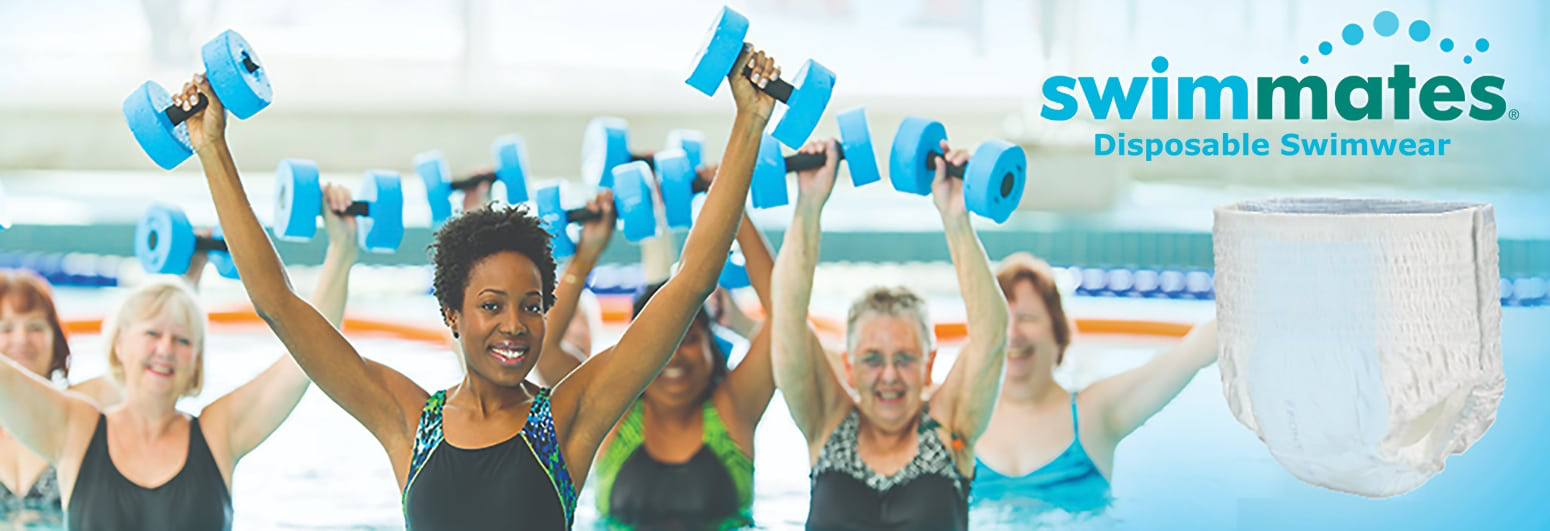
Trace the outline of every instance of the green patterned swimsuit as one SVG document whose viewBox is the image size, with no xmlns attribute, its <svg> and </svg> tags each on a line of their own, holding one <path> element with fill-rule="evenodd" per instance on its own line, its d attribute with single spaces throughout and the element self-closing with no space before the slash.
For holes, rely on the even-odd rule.
<svg viewBox="0 0 1550 531">
<path fill-rule="evenodd" d="M 703 408 L 702 446 L 687 462 L 680 464 L 661 463 L 650 456 L 643 445 L 643 406 L 638 400 L 622 421 L 612 442 L 595 463 L 596 502 L 599 513 L 611 524 L 643 529 L 725 529 L 751 526 L 753 463 L 731 437 L 711 401 L 706 401 Z"/>
</svg>

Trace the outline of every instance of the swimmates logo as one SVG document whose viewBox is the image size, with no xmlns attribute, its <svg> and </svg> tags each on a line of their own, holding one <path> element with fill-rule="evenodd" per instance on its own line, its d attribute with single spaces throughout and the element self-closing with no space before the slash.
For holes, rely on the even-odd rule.
<svg viewBox="0 0 1550 531">
<path fill-rule="evenodd" d="M 1320 76 L 1256 77 L 1251 95 L 1250 83 L 1241 76 L 1164 77 L 1135 77 L 1126 82 L 1114 76 L 1106 79 L 1101 87 L 1094 77 L 1055 76 L 1045 80 L 1042 90 L 1046 103 L 1040 112 L 1043 118 L 1060 121 L 1074 119 L 1084 102 L 1095 120 L 1132 119 L 1144 97 L 1151 97 L 1151 120 L 1220 119 L 1225 106 L 1234 120 L 1249 120 L 1252 96 L 1253 119 L 1329 120 L 1331 105 L 1335 116 L 1348 121 L 1413 119 L 1412 108 L 1417 107 L 1425 118 L 1437 121 L 1468 119 L 1479 121 L 1519 118 L 1516 110 L 1510 110 L 1502 93 L 1505 79 L 1485 74 L 1467 82 L 1445 74 L 1420 80 L 1411 75 L 1410 64 L 1395 64 L 1388 77 L 1351 75 L 1332 83 Z M 1123 134 L 1096 133 L 1094 151 L 1097 156 L 1144 156 L 1148 162 L 1160 156 L 1268 156 L 1271 152 L 1270 139 L 1248 135 L 1224 133 L 1218 138 L 1128 138 Z M 1445 156 L 1449 138 L 1344 138 L 1333 132 L 1328 137 L 1305 138 L 1295 132 L 1281 135 L 1278 153 L 1285 156 Z M 1443 54 L 1459 53 L 1462 63 L 1468 65 L 1491 48 L 1485 37 L 1473 41 L 1472 52 L 1457 46 L 1451 38 L 1441 38 L 1436 45 Z M 1399 17 L 1389 10 L 1375 15 L 1371 29 L 1378 37 L 1391 38 L 1401 31 Z M 1425 20 L 1414 20 L 1404 32 L 1415 43 L 1428 44 L 1433 32 Z M 1354 23 L 1344 26 L 1340 39 L 1349 46 L 1359 45 L 1366 37 L 1364 27 Z M 1151 63 L 1153 73 L 1165 74 L 1170 66 L 1167 58 L 1158 55 Z M 1317 45 L 1318 56 L 1329 56 L 1336 48 L 1327 40 Z M 1176 95 L 1176 116 L 1170 116 L 1170 95 Z M 1198 113 L 1195 104 L 1197 94 L 1203 95 L 1204 109 Z M 1302 55 L 1298 62 L 1308 65 L 1311 56 Z M 1305 93 L 1310 105 L 1302 108 Z"/>
</svg>

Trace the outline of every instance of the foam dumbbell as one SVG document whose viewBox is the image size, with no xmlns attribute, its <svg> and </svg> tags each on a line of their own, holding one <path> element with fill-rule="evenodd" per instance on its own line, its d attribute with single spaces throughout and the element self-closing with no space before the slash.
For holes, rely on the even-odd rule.
<svg viewBox="0 0 1550 531">
<path fill-rule="evenodd" d="M 686 129 L 676 129 L 669 131 L 665 145 L 664 150 L 671 150 L 675 149 L 682 150 L 686 155 L 691 166 L 698 169 L 703 163 L 704 135 L 702 131 Z"/>
<path fill-rule="evenodd" d="M 596 117 L 589 121 L 583 134 L 581 157 L 581 171 L 584 182 L 599 188 L 612 188 L 612 172 L 617 166 L 634 161 L 652 162 L 655 154 L 631 150 L 629 145 L 628 124 L 624 119 L 613 117 Z M 680 129 L 669 132 L 664 150 L 680 149 L 686 153 L 692 166 L 699 167 L 704 141 L 702 132 Z"/>
<path fill-rule="evenodd" d="M 379 253 L 394 253 L 403 239 L 404 226 L 402 218 L 403 204 L 401 184 L 398 173 L 375 170 L 368 171 L 360 191 L 361 199 L 355 201 L 339 215 L 357 216 L 358 245 L 363 249 Z M 309 241 L 315 236 L 318 218 L 324 208 L 322 190 L 317 166 L 312 160 L 286 159 L 281 161 L 276 171 L 277 196 L 273 232 L 279 238 L 292 241 Z"/>
<path fill-rule="evenodd" d="M 219 228 L 214 229 L 212 237 L 197 235 L 182 209 L 170 205 L 156 204 L 151 206 L 137 224 L 134 239 L 135 256 L 146 271 L 154 273 L 181 275 L 188 271 L 192 257 L 196 251 L 206 251 L 209 262 L 215 265 L 219 274 L 227 278 L 238 279 L 238 274 L 235 265 L 231 260 Z"/>
<path fill-rule="evenodd" d="M 613 172 L 613 186 L 615 209 L 626 241 L 637 242 L 656 235 L 656 219 L 649 188 L 650 169 L 643 161 L 634 161 L 616 168 Z M 561 201 L 560 187 L 548 186 L 538 190 L 535 196 L 540 220 L 552 237 L 554 258 L 563 258 L 573 256 L 576 247 L 567 234 L 567 228 L 570 224 L 597 219 L 600 213 L 583 209 L 565 209 Z"/>
<path fill-rule="evenodd" d="M 821 167 L 827 160 L 824 154 L 805 154 L 783 155 L 780 145 L 767 136 L 761 142 L 750 191 L 752 203 L 755 208 L 769 208 L 789 204 L 786 182 L 786 175 L 791 172 L 803 171 Z M 853 184 L 859 187 L 882 179 L 863 109 L 857 108 L 836 115 L 840 133 L 840 148 L 839 159 L 847 162 Z"/>
<path fill-rule="evenodd" d="M 769 80 L 761 90 L 785 104 L 770 121 L 776 125 L 770 135 L 782 143 L 794 149 L 803 145 L 819 121 L 829 101 L 835 80 L 835 73 L 809 58 L 794 76 L 795 84 L 779 79 Z M 723 7 L 714 20 L 705 42 L 697 51 L 693 71 L 685 82 L 707 96 L 713 96 L 727 76 L 732 73 L 734 67 L 743 69 L 741 75 L 747 76 L 751 73 L 747 65 L 734 65 L 745 46 L 745 38 L 749 25 L 747 18 L 728 7 Z"/>
<path fill-rule="evenodd" d="M 694 196 L 708 190 L 708 183 L 699 178 L 698 165 L 693 164 L 688 154 L 679 148 L 657 152 L 654 158 L 667 226 L 674 229 L 685 228 L 692 224 L 692 208 Z"/>
<path fill-rule="evenodd" d="M 130 129 L 141 148 L 158 166 L 171 170 L 192 155 L 193 149 L 184 121 L 205 108 L 209 103 L 202 93 L 189 111 L 173 105 L 167 91 L 154 81 L 147 81 L 128 95 L 123 102 L 122 111 Z M 247 119 L 269 105 L 272 95 L 269 76 L 251 47 L 237 32 L 227 30 L 204 45 L 201 52 L 207 78 L 216 94 L 228 111 L 240 119 Z"/>
<path fill-rule="evenodd" d="M 413 166 L 425 185 L 427 199 L 431 209 L 433 225 L 439 225 L 452 216 L 451 195 L 454 190 L 466 191 L 485 183 L 501 182 L 504 186 L 507 204 L 517 204 L 528 200 L 527 177 L 527 157 L 524 140 L 518 135 L 506 135 L 495 139 L 492 143 L 492 153 L 497 165 L 493 171 L 479 173 L 460 180 L 452 180 L 446 159 L 440 151 L 429 151 L 416 155 L 413 160 Z"/>
<path fill-rule="evenodd" d="M 1002 224 L 1020 203 L 1026 178 L 1026 155 L 1021 147 L 1001 140 L 989 140 L 979 145 L 966 166 L 948 165 L 947 176 L 963 179 L 963 195 L 968 210 Z M 897 190 L 918 195 L 930 195 L 936 165 L 943 160 L 940 144 L 947 138 L 942 123 L 924 118 L 911 116 L 904 119 L 895 136 L 890 156 L 890 179 Z"/>
</svg>

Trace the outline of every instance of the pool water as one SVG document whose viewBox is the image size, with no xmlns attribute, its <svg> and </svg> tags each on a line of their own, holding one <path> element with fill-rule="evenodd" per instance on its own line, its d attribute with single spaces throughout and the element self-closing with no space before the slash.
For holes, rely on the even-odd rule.
<svg viewBox="0 0 1550 531">
<path fill-rule="evenodd" d="M 1537 408 L 1550 397 L 1550 362 L 1543 355 L 1550 338 L 1550 309 L 1508 308 L 1504 313 L 1504 360 L 1509 386 L 1495 425 L 1468 454 L 1450 459 L 1446 471 L 1418 490 L 1393 499 L 1373 500 L 1323 490 L 1297 481 L 1272 459 L 1262 443 L 1228 412 L 1216 366 L 1205 369 L 1171 404 L 1119 445 L 1115 458 L 1114 505 L 1100 516 L 1071 515 L 1030 506 L 972 513 L 975 529 L 1083 528 L 1088 529 L 1282 529 L 1329 528 L 1550 527 L 1550 516 L 1539 510 L 1539 478 L 1550 472 L 1550 459 L 1539 449 L 1550 424 Z M 233 494 L 237 529 L 401 529 L 403 524 L 396 483 L 381 447 L 364 428 L 314 388 L 310 390 L 287 422 L 236 468 Z M 778 392 L 756 434 L 755 521 L 764 529 L 800 528 L 809 504 L 805 445 Z M 192 412 L 256 375 L 283 354 L 281 344 L 262 326 L 220 326 L 209 335 L 205 393 L 180 405 Z M 1059 378 L 1074 389 L 1141 363 L 1172 341 L 1136 337 L 1078 336 Z M 401 371 L 429 391 L 456 384 L 462 371 L 448 348 L 384 337 L 356 336 L 351 338 L 359 351 Z M 1210 302 L 1115 300 L 1070 298 L 1066 306 L 1077 317 L 1136 317 L 1188 322 L 1207 319 L 1214 310 Z M 352 302 L 352 309 L 387 315 L 421 315 L 432 326 L 430 297 L 400 297 L 382 304 Z M 73 381 L 100 374 L 105 367 L 97 335 L 72 337 L 76 360 Z M 101 295 L 86 291 L 60 297 L 63 310 L 104 307 Z M 579 530 L 595 527 L 596 515 L 590 489 L 584 491 L 577 515 Z M 952 345 L 943 345 L 937 381 L 951 364 Z M 595 343 L 601 347 L 616 338 L 620 329 L 610 326 Z"/>
</svg>

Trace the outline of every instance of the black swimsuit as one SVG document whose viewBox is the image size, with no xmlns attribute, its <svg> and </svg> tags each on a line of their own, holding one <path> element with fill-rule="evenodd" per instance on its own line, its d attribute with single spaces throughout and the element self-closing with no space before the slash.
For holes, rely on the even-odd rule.
<svg viewBox="0 0 1550 531">
<path fill-rule="evenodd" d="M 884 476 L 874 471 L 862 461 L 856 448 L 860 414 L 853 409 L 827 441 L 811 474 L 811 497 L 807 528 L 811 530 L 962 530 L 967 528 L 967 501 L 971 480 L 962 475 L 934 430 L 927 429 L 917 434 L 917 454 L 907 465 L 891 476 Z M 930 426 L 930 417 L 923 410 L 920 425 Z"/>
<path fill-rule="evenodd" d="M 478 449 L 461 449 L 445 442 L 442 435 L 442 407 L 445 402 L 445 391 L 438 391 L 427 400 L 422 412 L 403 501 L 406 524 L 409 530 L 440 530 L 530 529 L 537 530 L 569 529 L 576 504 L 576 493 L 558 446 L 549 406 L 548 389 L 541 389 L 534 398 L 525 426 L 517 435 L 495 445 Z"/>
<path fill-rule="evenodd" d="M 170 480 L 158 487 L 148 488 L 133 483 L 121 474 L 110 458 L 107 441 L 107 419 L 100 414 L 97 426 L 84 456 L 67 511 L 67 528 L 73 531 L 137 529 L 175 531 L 231 530 L 233 515 L 230 494 L 200 428 L 197 417 L 190 421 L 188 453 L 183 468 Z"/>
</svg>

